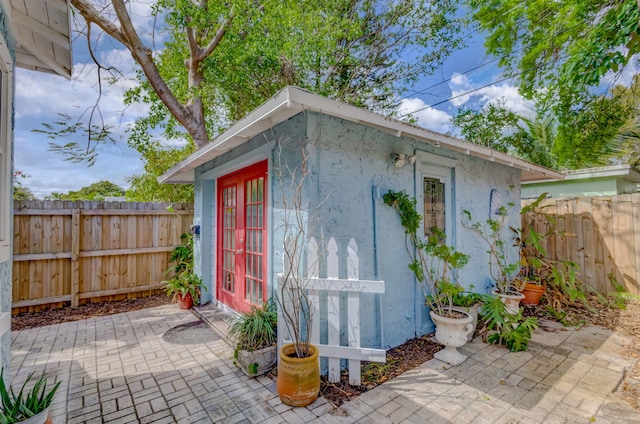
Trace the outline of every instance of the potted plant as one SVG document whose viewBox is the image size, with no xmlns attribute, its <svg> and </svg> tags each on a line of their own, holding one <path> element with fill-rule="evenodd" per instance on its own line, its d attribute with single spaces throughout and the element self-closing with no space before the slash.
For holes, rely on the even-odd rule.
<svg viewBox="0 0 640 424">
<path fill-rule="evenodd" d="M 307 158 L 304 148 L 301 155 L 301 163 L 299 167 L 286 163 L 281 163 L 273 169 L 275 176 L 279 179 L 282 192 L 280 197 L 282 216 L 282 223 L 284 267 L 283 273 L 278 275 L 277 301 L 279 313 L 279 321 L 284 337 L 288 337 L 291 342 L 280 347 L 278 364 L 277 391 L 282 402 L 287 405 L 296 407 L 309 405 L 317 399 L 320 389 L 319 349 L 311 343 L 312 322 L 313 318 L 306 286 L 308 281 L 302 272 L 301 265 L 302 253 L 314 229 L 314 216 L 303 196 L 304 183 L 309 171 L 307 167 Z"/>
<path fill-rule="evenodd" d="M 453 305 L 452 309 L 467 313 L 472 317 L 472 330 L 467 337 L 467 342 L 471 342 L 476 330 L 478 321 L 479 309 L 483 302 L 484 296 L 470 291 L 462 291 L 453 296 Z M 473 284 L 468 289 L 473 290 Z"/>
<path fill-rule="evenodd" d="M 519 305 L 523 297 L 521 291 L 524 287 L 525 282 L 517 277 L 521 264 L 519 260 L 511 262 L 509 252 L 511 243 L 505 240 L 505 234 L 506 220 L 508 215 L 506 206 L 501 206 L 497 212 L 497 219 L 488 218 L 484 223 L 477 222 L 473 223 L 471 213 L 467 210 L 462 211 L 470 223 L 462 223 L 465 228 L 470 229 L 477 233 L 486 244 L 488 248 L 487 252 L 489 255 L 489 270 L 495 286 L 495 294 L 502 299 L 505 304 L 508 311 L 516 313 L 520 306 Z M 509 207 L 515 206 L 512 202 Z"/>
<path fill-rule="evenodd" d="M 272 301 L 264 303 L 261 307 L 252 306 L 251 311 L 241 313 L 233 319 L 229 331 L 229 335 L 235 342 L 234 356 L 236 365 L 248 376 L 253 377 L 265 374 L 274 366 L 277 360 L 277 312 Z"/>
<path fill-rule="evenodd" d="M 37 380 L 31 389 L 27 390 L 27 385 L 32 379 L 35 372 L 30 373 L 17 394 L 14 391 L 12 387 L 7 388 L 4 379 L 4 368 L 0 373 L 0 397 L 2 404 L 0 407 L 0 423 L 5 424 L 19 423 L 26 424 L 41 424 L 45 423 L 50 424 L 52 420 L 48 412 L 54 396 L 61 382 L 56 383 L 51 389 L 47 390 L 47 386 L 46 375 L 42 374 Z"/>
<path fill-rule="evenodd" d="M 473 331 L 472 326 L 473 318 L 466 312 L 454 309 L 454 298 L 458 297 L 463 292 L 463 288 L 457 281 L 457 270 L 468 263 L 469 257 L 450 246 L 445 244 L 445 236 L 443 232 L 433 228 L 431 233 L 425 241 L 418 234 L 422 218 L 416 209 L 416 200 L 403 191 L 398 192 L 389 190 L 383 197 L 384 202 L 395 209 L 398 213 L 406 236 L 405 241 L 410 260 L 409 266 L 422 288 L 426 303 L 430 308 L 430 315 L 436 326 L 436 339 L 446 347 L 434 355 L 438 359 L 453 365 L 458 365 L 467 358 L 456 349 L 467 343 L 468 335 Z"/>
<path fill-rule="evenodd" d="M 518 247 L 522 265 L 520 275 L 525 284 L 522 290 L 523 298 L 521 303 L 526 304 L 538 305 L 542 297 L 546 291 L 543 281 L 542 273 L 546 273 L 546 269 L 545 258 L 547 254 L 544 248 L 543 243 L 552 230 L 548 229 L 544 234 L 537 231 L 535 227 L 535 223 L 540 215 L 547 224 L 555 224 L 554 218 L 542 212 L 540 204 L 549 194 L 545 192 L 530 204 L 524 206 L 521 210 L 523 224 L 521 229 L 513 229 L 516 236 L 516 246 Z"/>
<path fill-rule="evenodd" d="M 202 279 L 193 272 L 193 235 L 187 233 L 181 234 L 181 239 L 186 240 L 184 243 L 174 248 L 171 253 L 169 258 L 170 262 L 175 262 L 175 265 L 168 269 L 165 273 L 175 273 L 174 277 L 163 282 L 167 296 L 173 297 L 173 301 L 177 301 L 180 309 L 190 309 L 194 304 L 199 305 L 200 293 L 207 288 L 202 284 Z"/>
<path fill-rule="evenodd" d="M 178 305 L 180 309 L 190 309 L 194 304 L 198 306 L 200 298 L 200 292 L 207 289 L 202 283 L 202 279 L 191 271 L 184 271 L 175 277 L 169 280 L 163 281 L 167 295 L 168 296 L 173 297 L 173 301 L 177 301 Z"/>
</svg>

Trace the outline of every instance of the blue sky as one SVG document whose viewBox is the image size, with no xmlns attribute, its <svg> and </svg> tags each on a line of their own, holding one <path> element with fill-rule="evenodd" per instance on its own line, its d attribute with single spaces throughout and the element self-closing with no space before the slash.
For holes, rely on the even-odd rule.
<svg viewBox="0 0 640 424">
<path fill-rule="evenodd" d="M 99 156 L 93 167 L 65 161 L 63 157 L 49 151 L 49 138 L 30 131 L 56 119 L 59 112 L 76 117 L 95 104 L 98 93 L 95 65 L 87 65 L 86 41 L 78 36 L 73 46 L 74 60 L 74 75 L 70 82 L 60 77 L 18 69 L 16 75 L 15 167 L 30 176 L 24 183 L 40 199 L 53 192 L 69 192 L 102 180 L 108 180 L 125 188 L 127 178 L 142 171 L 142 163 L 135 151 L 126 146 L 125 129 L 137 117 L 145 114 L 146 108 L 143 104 L 124 108 L 123 97 L 126 89 L 134 85 L 133 62 L 128 52 L 114 42 L 103 42 L 99 54 L 104 63 L 118 67 L 125 77 L 114 84 L 104 84 L 100 106 L 107 124 L 113 126 L 117 143 L 98 146 Z M 413 93 L 408 93 L 407 98 L 403 99 L 399 110 L 401 114 L 421 110 L 414 114 L 421 126 L 443 133 L 451 131 L 450 119 L 461 105 L 479 107 L 503 97 L 508 107 L 518 111 L 527 111 L 527 106 L 510 80 L 494 85 L 432 108 L 425 107 L 499 79 L 499 69 L 492 65 L 485 66 L 471 73 L 463 73 L 491 59 L 485 56 L 481 35 L 475 33 L 467 48 L 450 57 L 439 72 L 418 82 Z M 135 2 L 134 21 L 143 28 L 140 34 L 150 34 L 151 21 L 148 4 Z M 435 87 L 431 86 L 450 79 Z"/>
</svg>

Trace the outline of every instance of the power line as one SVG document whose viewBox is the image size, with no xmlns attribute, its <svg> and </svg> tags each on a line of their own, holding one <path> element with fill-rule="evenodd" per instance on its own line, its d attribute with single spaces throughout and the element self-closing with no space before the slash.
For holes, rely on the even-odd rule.
<svg viewBox="0 0 640 424">
<path fill-rule="evenodd" d="M 479 69 L 501 60 L 507 57 L 507 55 L 501 56 L 480 64 L 470 69 L 457 73 L 446 79 L 425 88 L 417 90 L 412 90 L 412 94 L 406 95 L 402 97 L 397 101 L 402 101 L 418 94 L 427 94 L 426 92 L 431 89 L 451 81 L 456 77 L 464 75 L 469 74 Z M 526 49 L 530 49 L 543 42 L 544 40 L 539 41 L 526 46 L 522 46 L 509 54 L 511 55 L 515 54 Z M 576 24 L 554 35 L 556 37 L 566 32 L 567 32 L 580 25 L 581 24 Z"/>
<path fill-rule="evenodd" d="M 421 108 L 398 116 L 400 118 L 404 117 L 411 114 L 415 113 L 440 105 L 483 89 L 492 86 L 534 70 L 538 69 L 548 64 L 553 61 L 551 60 L 544 63 L 509 76 L 473 89 L 441 101 L 426 106 Z M 568 57 L 568 55 L 559 58 L 562 60 Z"/>
</svg>

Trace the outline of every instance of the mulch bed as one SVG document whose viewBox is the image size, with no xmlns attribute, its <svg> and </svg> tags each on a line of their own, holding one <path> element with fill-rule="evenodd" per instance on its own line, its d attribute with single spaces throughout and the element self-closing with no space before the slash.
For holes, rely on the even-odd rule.
<svg viewBox="0 0 640 424">
<path fill-rule="evenodd" d="M 142 298 L 138 298 L 112 302 L 88 303 L 75 308 L 67 307 L 59 309 L 52 309 L 36 312 L 19 314 L 12 317 L 12 331 L 18 331 L 48 325 L 87 319 L 93 317 L 104 316 L 163 305 L 169 303 L 170 299 L 165 294 L 161 294 Z"/>
<path fill-rule="evenodd" d="M 324 375 L 321 384 L 321 395 L 334 405 L 339 406 L 365 392 L 370 390 L 383 383 L 390 380 L 407 371 L 412 369 L 433 358 L 434 354 L 443 347 L 434 342 L 431 335 L 427 335 L 409 340 L 403 344 L 387 351 L 386 357 L 387 362 L 383 364 L 363 361 L 361 369 L 362 386 L 351 386 L 348 382 L 348 374 L 346 370 L 342 372 L 340 383 L 329 383 Z"/>
</svg>

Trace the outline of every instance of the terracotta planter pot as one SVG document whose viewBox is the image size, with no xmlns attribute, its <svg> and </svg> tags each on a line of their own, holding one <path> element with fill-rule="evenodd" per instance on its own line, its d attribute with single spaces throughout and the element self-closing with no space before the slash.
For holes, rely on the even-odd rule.
<svg viewBox="0 0 640 424">
<path fill-rule="evenodd" d="M 193 301 L 192 297 L 190 293 L 186 293 L 184 297 L 180 294 L 182 293 L 177 293 L 176 297 L 178 305 L 180 309 L 190 309 L 193 305 Z"/>
<path fill-rule="evenodd" d="M 313 345 L 309 345 L 310 356 L 303 358 L 298 358 L 293 344 L 287 344 L 280 349 L 279 356 L 277 387 L 278 394 L 282 402 L 287 405 L 296 407 L 301 406 L 306 406 L 312 403 L 317 399 L 320 388 L 320 373 L 318 355 L 318 349 Z"/>
<path fill-rule="evenodd" d="M 540 302 L 541 298 L 546 291 L 545 286 L 529 283 L 528 282 L 522 292 L 524 296 L 521 303 L 525 304 L 538 305 Z"/>
<path fill-rule="evenodd" d="M 438 342 L 446 347 L 434 354 L 435 358 L 454 366 L 458 365 L 465 361 L 467 356 L 457 351 L 457 348 L 463 346 L 467 343 L 467 336 L 473 331 L 472 318 L 468 313 L 457 311 L 465 316 L 462 318 L 452 318 L 441 316 L 430 310 L 430 315 L 436 326 L 436 332 L 435 336 Z"/>
</svg>

